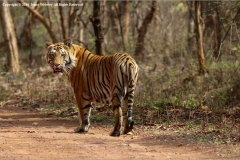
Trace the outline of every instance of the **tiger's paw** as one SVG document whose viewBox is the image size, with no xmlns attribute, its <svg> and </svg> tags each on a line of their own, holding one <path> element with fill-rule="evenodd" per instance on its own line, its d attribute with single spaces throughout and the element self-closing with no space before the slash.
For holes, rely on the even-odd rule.
<svg viewBox="0 0 240 160">
<path fill-rule="evenodd" d="M 131 135 L 134 133 L 131 131 L 124 134 Z"/>
<path fill-rule="evenodd" d="M 110 137 L 111 136 L 117 137 L 120 136 L 120 131 L 114 131 L 110 133 Z"/>
<path fill-rule="evenodd" d="M 123 134 L 132 135 L 133 134 L 133 130 L 132 132 L 134 123 L 133 121 L 131 122 L 128 124 L 128 122 L 124 129 Z M 129 124 L 130 124 L 130 125 L 129 126 Z"/>
<path fill-rule="evenodd" d="M 79 126 L 80 127 L 75 128 L 74 131 L 75 133 L 88 132 L 88 128 L 87 127 L 83 128 Z"/>
<path fill-rule="evenodd" d="M 132 135 L 133 133 L 132 129 L 130 130 L 124 130 L 123 133 L 124 134 L 128 135 Z"/>
</svg>

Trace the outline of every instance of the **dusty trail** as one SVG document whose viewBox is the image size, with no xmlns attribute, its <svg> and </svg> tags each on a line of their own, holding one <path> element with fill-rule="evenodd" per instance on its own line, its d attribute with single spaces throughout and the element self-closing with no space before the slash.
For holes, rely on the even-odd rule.
<svg viewBox="0 0 240 160">
<path fill-rule="evenodd" d="M 13 107 L 0 107 L 0 159 L 6 159 L 8 160 L 15 159 L 19 160 L 24 159 L 52 159 L 102 159 L 183 159 L 181 160 L 192 159 L 196 160 L 203 159 L 237 159 L 237 157 L 229 158 L 229 155 L 219 154 L 223 147 L 229 147 L 227 146 L 206 146 L 192 143 L 175 133 L 169 133 L 165 132 L 151 133 L 142 129 L 135 129 L 135 133 L 132 135 L 123 135 L 119 137 L 110 137 L 109 134 L 112 128 L 105 128 L 101 126 L 97 127 L 97 124 L 93 124 L 93 126 L 87 134 L 79 134 L 73 133 L 73 129 L 77 125 L 77 121 L 70 118 L 55 118 L 40 114 L 36 112 L 31 112 Z"/>
</svg>

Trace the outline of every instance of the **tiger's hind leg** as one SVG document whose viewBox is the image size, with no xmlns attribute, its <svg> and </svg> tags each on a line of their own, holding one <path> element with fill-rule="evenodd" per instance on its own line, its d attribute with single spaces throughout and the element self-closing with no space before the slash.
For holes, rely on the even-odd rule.
<svg viewBox="0 0 240 160">
<path fill-rule="evenodd" d="M 124 129 L 123 134 L 132 134 L 133 124 L 134 126 L 134 121 L 132 119 L 132 115 L 133 99 L 133 92 L 132 95 L 127 95 L 127 96 L 124 100 L 124 105 L 126 112 L 126 117 Z"/>
<path fill-rule="evenodd" d="M 117 95 L 116 93 L 112 102 L 113 110 L 113 111 L 115 118 L 115 123 L 113 131 L 110 134 L 110 136 L 120 136 L 120 132 L 122 124 L 123 119 L 122 112 L 121 103 L 122 105 L 122 97 Z"/>
</svg>

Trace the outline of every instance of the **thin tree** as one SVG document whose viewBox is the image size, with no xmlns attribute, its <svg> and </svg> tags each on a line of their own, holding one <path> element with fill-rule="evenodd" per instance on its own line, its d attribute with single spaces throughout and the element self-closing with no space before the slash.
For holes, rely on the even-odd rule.
<svg viewBox="0 0 240 160">
<path fill-rule="evenodd" d="M 65 27 L 65 23 L 64 16 L 62 15 L 64 15 L 63 11 L 63 7 L 61 6 L 57 7 L 59 8 L 59 12 L 61 25 L 62 31 L 62 37 L 63 39 L 67 39 L 66 28 Z M 61 3 L 61 0 L 59 0 L 58 3 Z"/>
<path fill-rule="evenodd" d="M 144 57 L 143 53 L 144 45 L 144 40 L 147 32 L 147 28 L 148 26 L 151 22 L 154 16 L 154 14 L 156 11 L 156 2 L 157 1 L 153 0 L 151 5 L 151 9 L 149 13 L 148 13 L 144 19 L 142 24 L 139 30 L 138 31 L 138 35 L 135 51 L 135 55 L 139 57 L 139 58 L 143 58 Z"/>
<path fill-rule="evenodd" d="M 195 19 L 196 33 L 197 49 L 198 54 L 199 68 L 199 73 L 201 74 L 205 73 L 206 68 L 205 67 L 205 62 L 203 46 L 203 20 L 201 16 L 201 1 L 195 1 L 195 13 L 196 17 Z"/>
<path fill-rule="evenodd" d="M 7 60 L 7 66 L 9 71 L 16 75 L 17 74 L 18 74 L 20 70 L 19 59 L 19 55 L 17 43 L 16 35 L 12 18 L 10 11 L 10 7 L 4 7 L 1 3 L 0 8 L 1 22 L 5 43 L 5 44 L 7 47 L 7 56 L 6 54 Z M 8 4 L 8 2 L 7 0 L 3 0 L 2 4 L 3 3 Z"/>
<path fill-rule="evenodd" d="M 124 2 L 118 2 L 120 3 L 116 3 L 115 2 L 114 7 L 116 11 L 119 23 L 119 26 L 121 38 L 122 41 L 123 51 L 126 51 L 125 43 L 123 29 L 123 23 L 122 19 L 123 15 L 122 12 L 123 8 L 121 4 L 122 3 Z"/>
<path fill-rule="evenodd" d="M 82 1 L 83 5 L 81 8 L 80 12 L 77 16 L 77 21 L 80 29 L 79 30 L 79 35 L 77 39 L 78 39 L 79 43 L 83 44 L 85 48 L 88 48 L 88 46 L 86 42 L 85 40 L 84 42 L 84 34 L 85 30 L 87 30 L 88 23 L 91 21 L 87 20 L 85 21 L 82 17 L 84 16 L 82 16 L 84 12 L 83 12 L 85 9 L 87 1 Z"/>
<path fill-rule="evenodd" d="M 189 14 L 188 19 L 188 34 L 187 38 L 188 50 L 189 53 L 193 53 L 194 51 L 194 46 L 196 43 L 195 36 L 195 32 L 194 28 L 195 30 L 194 17 L 194 1 L 188 1 L 186 2 L 188 5 Z"/>
<path fill-rule="evenodd" d="M 101 1 L 93 1 L 93 16 L 89 17 L 89 18 L 92 23 L 95 35 L 95 40 L 96 54 L 100 55 L 104 55 L 103 46 L 103 42 L 104 38 L 102 30 L 100 16 L 101 14 L 100 9 L 100 5 Z"/>
<path fill-rule="evenodd" d="M 202 16 L 204 20 L 204 25 L 203 36 L 206 40 L 209 36 L 209 35 L 213 35 L 213 47 L 214 51 L 213 54 L 214 58 L 218 58 L 221 40 L 221 27 L 219 11 L 219 7 L 221 2 L 211 1 L 203 1 L 201 2 L 202 8 Z"/>
<path fill-rule="evenodd" d="M 124 42 L 127 43 L 128 43 L 129 29 L 128 25 L 129 26 L 130 15 L 129 8 L 129 2 L 126 0 L 127 1 L 122 1 L 121 4 L 121 9 L 123 10 L 121 10 L 123 17 L 123 21 L 122 19 L 123 23 L 123 27 L 124 37 Z"/>
<path fill-rule="evenodd" d="M 111 41 L 115 43 L 116 44 L 120 43 L 118 42 L 120 41 L 116 38 L 119 37 L 115 35 L 119 35 L 120 31 L 119 32 L 119 27 L 120 25 L 118 23 L 118 16 L 116 10 L 115 3 L 116 3 L 118 2 L 112 3 L 109 2 L 107 3 L 109 8 L 108 7 L 109 22 L 111 27 L 109 36 L 111 37 Z M 120 49 L 120 45 L 116 45 L 116 49 Z"/>
<path fill-rule="evenodd" d="M 221 29 L 220 18 L 219 11 L 218 7 L 219 9 L 219 4 L 215 3 L 217 2 L 212 2 L 214 6 L 213 17 L 214 33 L 214 57 L 217 58 L 218 58 L 219 54 L 219 52 L 221 41 Z"/>
<path fill-rule="evenodd" d="M 68 36 L 69 38 L 73 36 L 72 35 L 74 31 L 74 24 L 75 26 L 74 22 L 76 17 L 76 10 L 73 9 L 76 7 L 72 6 L 70 8 L 69 6 L 68 17 L 69 17 L 68 20 Z"/>
</svg>

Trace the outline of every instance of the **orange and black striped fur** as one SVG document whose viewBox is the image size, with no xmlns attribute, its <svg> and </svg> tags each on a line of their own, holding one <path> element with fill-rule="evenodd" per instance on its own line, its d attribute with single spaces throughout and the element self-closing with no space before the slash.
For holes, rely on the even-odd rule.
<svg viewBox="0 0 240 160">
<path fill-rule="evenodd" d="M 89 129 L 90 123 L 89 119 L 92 105 L 90 104 L 93 102 L 100 102 L 112 105 L 113 111 L 115 118 L 115 124 L 111 136 L 119 136 L 123 120 L 122 105 L 124 105 L 126 109 L 126 116 L 127 116 L 123 133 L 126 134 L 131 133 L 133 127 L 132 112 L 134 93 L 137 81 L 139 68 L 134 59 L 126 53 L 116 53 L 112 55 L 104 56 L 99 56 L 91 53 L 82 47 L 74 44 L 68 41 L 65 42 L 52 44 L 48 42 L 46 43 L 47 49 L 47 59 L 48 63 L 52 68 L 55 73 L 63 73 L 67 75 L 74 90 L 75 97 L 78 105 L 80 126 L 75 129 L 75 132 L 87 132 Z"/>
</svg>

